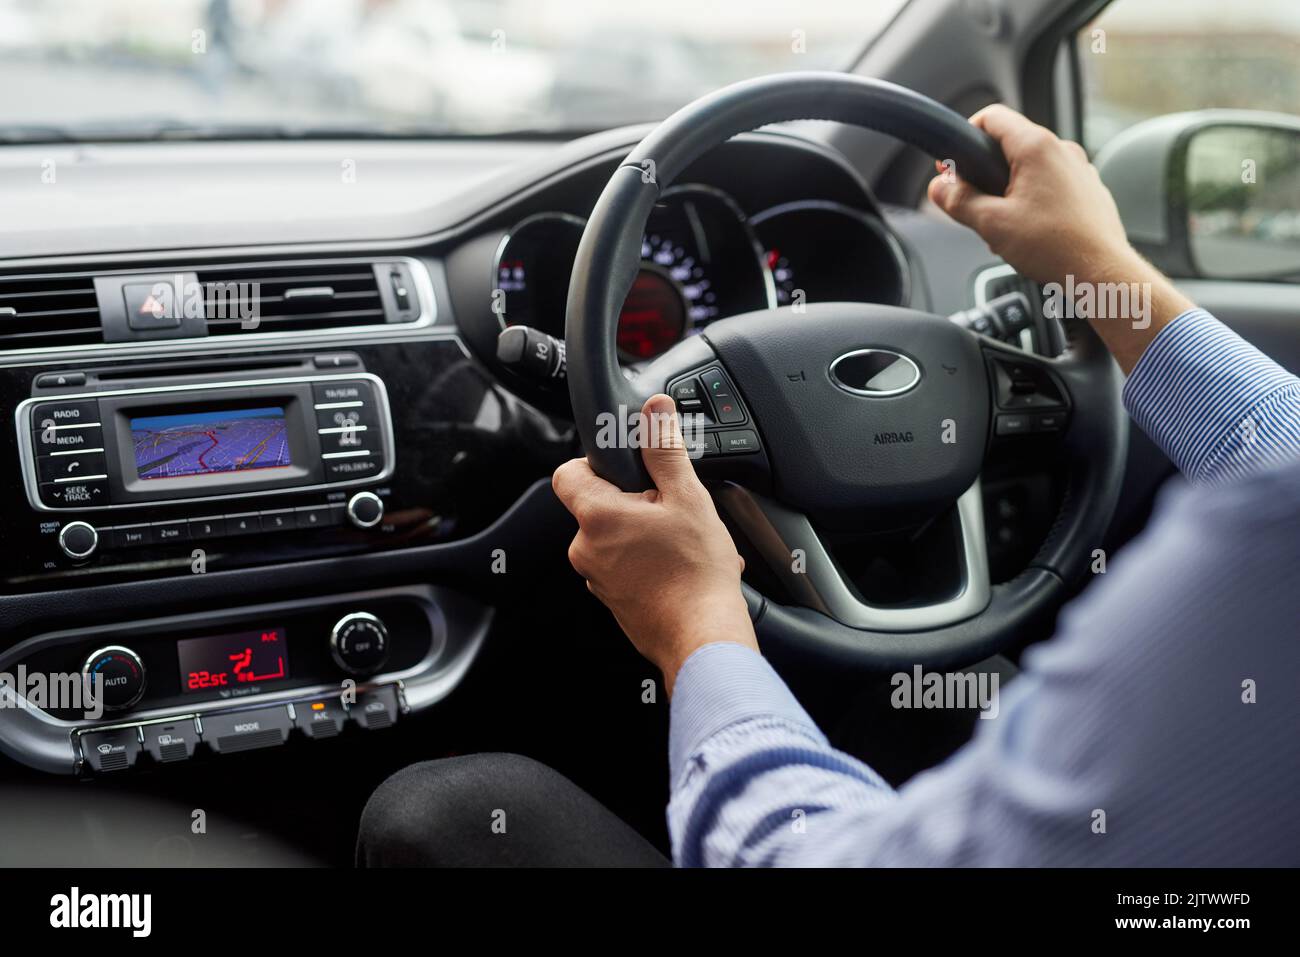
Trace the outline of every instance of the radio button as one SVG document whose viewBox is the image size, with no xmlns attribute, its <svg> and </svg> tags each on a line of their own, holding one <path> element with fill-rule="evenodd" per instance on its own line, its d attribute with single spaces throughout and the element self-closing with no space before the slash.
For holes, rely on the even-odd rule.
<svg viewBox="0 0 1300 957">
<path fill-rule="evenodd" d="M 144 524 L 137 525 L 118 526 L 111 529 L 112 540 L 112 548 L 124 548 L 137 547 L 151 544 L 154 540 L 154 530 L 150 525 Z"/>
<path fill-rule="evenodd" d="M 262 528 L 261 518 L 257 512 L 230 514 L 224 516 L 226 527 L 226 534 L 233 536 L 260 532 Z"/>
<path fill-rule="evenodd" d="M 86 477 L 106 477 L 107 472 L 106 457 L 102 451 L 89 451 L 82 453 L 58 454 L 40 457 L 38 464 L 40 482 L 54 482 L 61 479 L 76 479 Z"/>
<path fill-rule="evenodd" d="M 337 382 L 317 383 L 313 385 L 314 401 L 318 409 L 323 405 L 332 405 L 342 403 L 369 403 L 372 396 L 370 384 L 364 381 L 358 382 Z"/>
<path fill-rule="evenodd" d="M 98 399 L 43 403 L 35 406 L 31 413 L 31 422 L 34 432 L 48 427 L 47 422 L 55 427 L 72 426 L 88 426 L 100 424 Z"/>
<path fill-rule="evenodd" d="M 98 426 L 69 428 L 34 428 L 33 433 L 33 441 L 39 456 L 58 451 L 103 450 L 103 429 Z"/>
<path fill-rule="evenodd" d="M 151 525 L 155 542 L 161 544 L 178 541 L 186 541 L 189 536 L 188 522 L 184 520 L 159 522 Z"/>
<path fill-rule="evenodd" d="M 226 521 L 223 516 L 210 517 L 190 520 L 188 524 L 189 530 L 190 539 L 204 539 L 225 535 Z"/>
<path fill-rule="evenodd" d="M 40 488 L 40 499 L 47 505 L 58 508 L 81 508 L 101 506 L 108 502 L 108 485 L 106 479 L 99 480 L 62 483 L 41 483 Z"/>
<path fill-rule="evenodd" d="M 292 509 L 279 509 L 277 510 L 265 510 L 260 512 L 261 528 L 264 531 L 286 530 L 296 527 L 296 520 Z"/>
<path fill-rule="evenodd" d="M 300 529 L 307 529 L 341 524 L 341 509 L 327 505 L 296 507 L 295 512 L 296 525 Z"/>
</svg>

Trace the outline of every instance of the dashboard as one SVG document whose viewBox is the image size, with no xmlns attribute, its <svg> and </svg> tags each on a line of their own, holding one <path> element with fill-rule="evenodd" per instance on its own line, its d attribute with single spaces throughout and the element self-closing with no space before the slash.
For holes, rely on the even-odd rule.
<svg viewBox="0 0 1300 957">
<path fill-rule="evenodd" d="M 799 307 L 812 302 L 855 301 L 900 305 L 907 301 L 909 281 L 907 261 L 900 245 L 876 215 L 860 207 L 822 199 L 801 199 L 746 214 L 736 199 L 720 187 L 696 182 L 669 187 L 652 211 L 642 242 L 642 263 L 620 313 L 617 340 L 620 355 L 628 362 L 650 361 L 684 338 L 699 334 L 717 319 L 783 306 Z M 513 225 L 501 240 L 493 262 L 500 325 L 526 325 L 563 339 L 568 280 L 586 223 L 584 217 L 564 212 L 538 212 Z"/>
<path fill-rule="evenodd" d="M 0 247 L 0 397 L 11 417 L 0 433 L 0 539 L 0 672 L 66 675 L 102 682 L 98 710 L 57 704 L 0 709 L 0 751 L 52 773 L 106 774 L 387 728 L 443 700 L 472 666 L 503 603 L 527 606 L 526 589 L 553 585 L 570 525 L 548 488 L 553 468 L 580 451 L 565 390 L 524 379 L 496 358 L 501 329 L 522 324 L 562 337 L 569 281 L 587 216 L 638 132 L 623 130 L 568 144 L 502 149 L 496 174 L 469 173 L 482 156 L 394 170 L 392 156 L 346 144 L 364 170 L 388 162 L 389 176 L 364 179 L 385 192 L 366 220 L 304 222 L 333 199 L 333 181 L 286 200 L 333 160 L 327 146 L 244 153 L 176 146 L 104 148 L 82 167 L 69 162 L 88 223 L 15 218 L 25 251 Z M 627 364 L 645 362 L 720 319 L 784 307 L 794 323 L 803 304 L 840 299 L 925 306 L 915 264 L 856 174 L 839 155 L 802 136 L 757 132 L 736 137 L 697 160 L 661 198 L 643 236 L 641 266 L 620 313 L 618 346 Z M 213 209 L 236 181 L 246 201 L 236 216 L 170 220 L 182 210 Z M 437 200 L 417 215 L 394 197 L 427 183 Z M 364 192 L 339 201 L 350 210 L 367 206 Z M 228 169 L 232 156 L 249 156 L 250 169 Z M 0 683 L 0 705 L 20 692 Z M 257 242 L 230 245 L 232 230 Z M 496 572 L 509 555 L 509 580 Z"/>
</svg>

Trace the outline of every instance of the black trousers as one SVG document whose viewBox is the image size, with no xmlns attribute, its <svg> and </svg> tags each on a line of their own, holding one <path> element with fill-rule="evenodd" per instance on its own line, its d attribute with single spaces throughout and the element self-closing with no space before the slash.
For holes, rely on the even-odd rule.
<svg viewBox="0 0 1300 957">
<path fill-rule="evenodd" d="M 669 866 L 669 860 L 627 824 L 558 772 L 529 758 L 512 754 L 484 753 L 423 762 L 404 769 L 386 780 L 369 800 L 362 814 L 357 850 L 357 865 L 370 867 L 387 866 L 603 866 L 620 867 Z"/>
</svg>

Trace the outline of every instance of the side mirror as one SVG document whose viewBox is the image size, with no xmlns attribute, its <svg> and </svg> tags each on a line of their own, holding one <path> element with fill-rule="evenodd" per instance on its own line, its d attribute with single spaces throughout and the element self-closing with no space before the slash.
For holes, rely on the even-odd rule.
<svg viewBox="0 0 1300 957">
<path fill-rule="evenodd" d="M 1115 196 L 1131 242 L 1158 266 L 1173 275 L 1223 279 L 1300 280 L 1300 118 L 1274 113 L 1233 110 L 1210 110 L 1159 117 L 1132 127 L 1107 144 L 1095 160 L 1103 179 Z"/>
</svg>

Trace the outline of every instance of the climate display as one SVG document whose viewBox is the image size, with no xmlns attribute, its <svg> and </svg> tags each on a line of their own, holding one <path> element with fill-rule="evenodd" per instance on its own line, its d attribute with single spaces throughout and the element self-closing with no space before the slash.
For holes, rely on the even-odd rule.
<svg viewBox="0 0 1300 957">
<path fill-rule="evenodd" d="M 234 692 L 267 682 L 288 678 L 288 662 L 285 630 L 279 626 L 262 630 L 182 640 L 177 643 L 182 689 L 187 693 L 217 690 Z"/>
<path fill-rule="evenodd" d="M 289 466 L 291 462 L 284 408 L 264 407 L 132 418 L 130 423 L 137 472 L 141 479 L 164 479 Z"/>
</svg>

